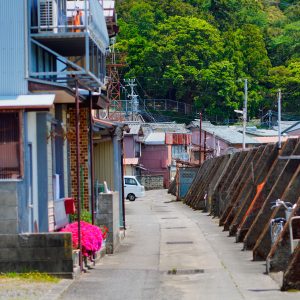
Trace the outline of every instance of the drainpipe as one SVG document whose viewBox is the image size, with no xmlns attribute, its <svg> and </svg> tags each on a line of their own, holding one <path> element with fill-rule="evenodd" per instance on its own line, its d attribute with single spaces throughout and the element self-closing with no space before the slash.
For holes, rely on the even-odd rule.
<svg viewBox="0 0 300 300">
<path fill-rule="evenodd" d="M 125 231 L 126 229 L 125 206 L 124 188 L 124 167 L 123 163 L 124 155 L 124 149 L 123 136 L 122 137 L 120 141 L 121 145 L 121 186 L 122 198 L 122 202 L 123 220 L 123 227 Z M 121 134 L 123 135 L 123 133 Z"/>
<path fill-rule="evenodd" d="M 90 130 L 89 134 L 90 134 L 90 168 L 91 188 L 91 207 L 92 219 L 92 223 L 94 226 L 95 222 L 95 203 L 94 184 L 94 160 L 93 141 L 93 124 L 92 105 L 92 96 L 90 91 L 89 94 L 89 100 L 90 108 L 89 106 L 90 120 L 90 125 L 89 123 Z"/>
<path fill-rule="evenodd" d="M 80 252 L 79 255 L 79 262 L 81 272 L 83 270 L 82 255 L 81 233 L 81 226 L 80 222 L 81 216 L 81 203 L 80 182 L 80 128 L 79 119 L 80 121 L 79 114 L 79 101 L 78 86 L 78 82 L 76 79 L 76 86 L 75 105 L 76 109 L 75 113 L 76 131 L 76 160 L 77 192 L 77 208 L 78 230 L 78 248 Z"/>
</svg>

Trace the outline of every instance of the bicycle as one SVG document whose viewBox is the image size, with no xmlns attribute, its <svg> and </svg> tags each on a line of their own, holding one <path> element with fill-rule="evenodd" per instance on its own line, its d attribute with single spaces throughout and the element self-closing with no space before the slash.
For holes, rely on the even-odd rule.
<svg viewBox="0 0 300 300">
<path fill-rule="evenodd" d="M 270 227 L 271 241 L 272 245 L 273 245 L 279 236 L 283 229 L 285 224 L 289 218 L 291 213 L 293 209 L 293 205 L 292 203 L 283 201 L 279 199 L 278 199 L 274 202 L 272 202 L 273 206 L 270 208 L 273 209 L 282 206 L 285 208 L 285 218 L 279 217 L 280 218 L 275 218 L 270 221 Z"/>
</svg>

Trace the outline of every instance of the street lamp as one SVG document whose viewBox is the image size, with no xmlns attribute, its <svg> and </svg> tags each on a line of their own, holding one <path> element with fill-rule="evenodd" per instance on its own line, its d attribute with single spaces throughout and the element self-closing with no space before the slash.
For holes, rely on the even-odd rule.
<svg viewBox="0 0 300 300">
<path fill-rule="evenodd" d="M 247 149 L 246 148 L 245 138 L 246 132 L 247 114 L 247 105 L 248 87 L 248 83 L 246 78 L 244 81 L 244 105 L 243 110 L 235 110 L 233 111 L 239 114 L 242 114 L 243 118 L 243 150 Z"/>
</svg>

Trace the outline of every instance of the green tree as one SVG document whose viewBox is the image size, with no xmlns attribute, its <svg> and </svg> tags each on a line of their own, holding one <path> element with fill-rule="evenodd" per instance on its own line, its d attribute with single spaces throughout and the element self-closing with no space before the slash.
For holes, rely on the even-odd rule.
<svg viewBox="0 0 300 300">
<path fill-rule="evenodd" d="M 286 66 L 279 66 L 272 68 L 269 72 L 269 76 L 268 80 L 270 84 L 270 90 L 274 96 L 279 88 L 283 93 L 283 110 L 294 113 L 300 113 L 300 61 L 292 61 Z"/>
<path fill-rule="evenodd" d="M 211 0 L 210 10 L 212 14 L 218 22 L 220 28 L 225 29 L 232 28 L 236 28 L 243 24 L 254 24 L 260 26 L 265 26 L 267 22 L 267 17 L 263 9 L 263 7 L 260 1 L 246 0 Z"/>
<path fill-rule="evenodd" d="M 291 59 L 300 58 L 300 20 L 286 25 L 284 27 L 281 34 L 273 38 L 271 42 L 272 53 L 271 54 L 276 65 L 284 64 Z"/>
<path fill-rule="evenodd" d="M 217 29 L 205 21 L 197 18 L 192 18 L 175 16 L 170 18 L 164 23 L 158 25 L 157 30 L 153 38 L 155 42 L 155 46 L 147 52 L 147 56 L 146 61 L 152 60 L 155 56 L 159 67 L 154 70 L 159 77 L 165 80 L 164 88 L 165 92 L 165 96 L 172 95 L 178 100 L 186 101 L 191 103 L 197 94 L 197 88 L 201 69 L 206 68 L 212 62 L 218 60 L 222 56 L 223 46 L 223 42 Z"/>
<path fill-rule="evenodd" d="M 272 108 L 267 100 L 272 98 L 277 88 L 283 88 L 287 100 L 284 108 L 289 109 L 297 109 L 298 89 L 298 66 L 300 58 L 300 5 L 299 0 L 270 1 L 234 0 L 123 0 L 117 3 L 120 31 L 116 48 L 126 54 L 127 67 L 122 70 L 126 77 L 137 77 L 142 87 L 141 97 L 166 98 L 192 103 L 196 103 L 210 115 L 231 116 L 233 109 L 242 107 L 243 95 L 243 79 L 247 78 L 249 83 L 249 112 L 251 116 L 258 115 L 258 107 Z"/>
</svg>

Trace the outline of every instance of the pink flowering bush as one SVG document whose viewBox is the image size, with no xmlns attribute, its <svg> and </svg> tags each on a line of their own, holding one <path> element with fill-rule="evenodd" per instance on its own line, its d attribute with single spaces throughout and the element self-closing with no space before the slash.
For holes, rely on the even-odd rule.
<svg viewBox="0 0 300 300">
<path fill-rule="evenodd" d="M 86 257 L 92 257 L 92 256 L 96 251 L 100 250 L 102 244 L 103 238 L 103 236 L 100 228 L 96 226 L 86 222 L 82 221 L 80 221 L 81 227 L 81 235 L 82 251 L 82 255 Z M 68 225 L 60 231 L 65 232 L 71 232 L 72 234 L 72 239 L 73 247 L 74 249 L 78 248 L 78 222 L 75 222 Z"/>
</svg>

